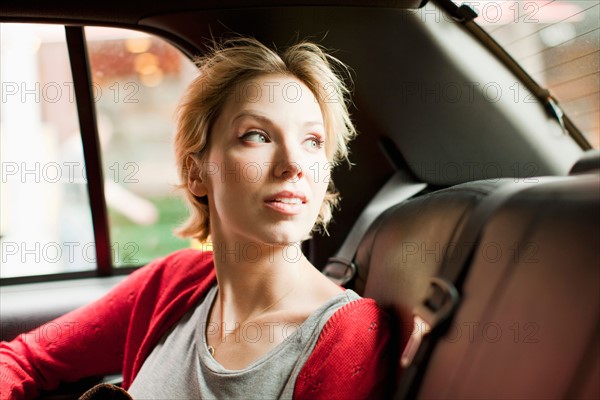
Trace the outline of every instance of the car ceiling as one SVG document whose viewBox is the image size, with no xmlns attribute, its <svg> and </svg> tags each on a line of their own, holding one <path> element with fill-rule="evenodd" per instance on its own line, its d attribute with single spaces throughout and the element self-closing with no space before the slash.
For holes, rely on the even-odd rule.
<svg viewBox="0 0 600 400">
<path fill-rule="evenodd" d="M 108 0 L 100 2 L 58 1 L 48 2 L 26 1 L 4 4 L 0 15 L 11 18 L 19 18 L 23 17 L 62 21 L 110 22 L 120 24 L 136 24 L 142 19 L 152 16 L 193 11 L 223 9 L 298 6 L 337 6 L 372 7 L 416 9 L 427 0 L 314 0 L 310 1 L 288 0 L 224 0 L 176 0 L 165 2 L 128 2 L 112 0 Z"/>
</svg>

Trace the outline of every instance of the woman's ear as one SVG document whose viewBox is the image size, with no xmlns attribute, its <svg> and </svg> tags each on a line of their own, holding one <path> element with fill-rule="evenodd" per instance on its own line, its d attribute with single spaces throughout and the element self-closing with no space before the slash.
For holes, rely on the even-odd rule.
<svg viewBox="0 0 600 400">
<path fill-rule="evenodd" d="M 187 184 L 189 189 L 191 193 L 198 197 L 203 197 L 207 195 L 208 191 L 205 183 L 202 178 L 202 172 L 198 161 L 192 155 L 188 155 L 186 159 L 186 165 L 188 172 L 188 180 Z"/>
</svg>

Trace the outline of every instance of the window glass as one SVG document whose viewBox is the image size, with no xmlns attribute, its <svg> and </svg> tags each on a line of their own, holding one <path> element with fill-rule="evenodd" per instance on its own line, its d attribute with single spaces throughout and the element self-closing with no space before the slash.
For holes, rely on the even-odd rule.
<svg viewBox="0 0 600 400">
<path fill-rule="evenodd" d="M 176 238 L 172 233 L 173 229 L 185 219 L 187 212 L 179 193 L 175 189 L 178 180 L 173 152 L 172 140 L 175 127 L 174 115 L 176 106 L 183 91 L 195 76 L 197 70 L 191 61 L 178 50 L 163 40 L 144 33 L 121 29 L 97 27 L 87 27 L 85 31 L 91 68 L 103 161 L 106 200 L 109 212 L 110 231 L 114 266 L 142 265 L 158 257 L 183 247 L 189 247 L 189 241 Z"/>
<path fill-rule="evenodd" d="M 565 112 L 574 122 L 596 149 L 600 146 L 600 7 L 598 0 L 527 0 L 523 1 L 481 1 L 465 2 L 475 9 L 479 15 L 476 20 L 495 40 L 507 50 L 542 87 L 547 87 Z"/>
<path fill-rule="evenodd" d="M 1 158 L 0 239 L 1 251 L 0 278 L 95 269 L 96 265 L 94 238 L 87 189 L 82 145 L 80 136 L 73 84 L 63 25 L 13 24 L 1 23 L 0 28 L 0 75 L 2 99 L 0 105 Z"/>
</svg>

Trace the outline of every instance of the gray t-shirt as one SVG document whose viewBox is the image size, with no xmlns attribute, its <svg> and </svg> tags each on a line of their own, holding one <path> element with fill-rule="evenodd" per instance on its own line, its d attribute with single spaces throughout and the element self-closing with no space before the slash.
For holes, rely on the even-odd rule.
<svg viewBox="0 0 600 400">
<path fill-rule="evenodd" d="M 207 349 L 205 331 L 210 308 L 216 296 L 217 286 L 213 286 L 200 304 L 186 313 L 179 322 L 163 336 L 144 363 L 129 389 L 129 393 L 135 400 L 160 399 L 292 399 L 296 379 L 304 364 L 312 352 L 320 333 L 330 316 L 342 306 L 361 297 L 350 289 L 333 297 L 317 309 L 300 325 L 290 326 L 289 335 L 271 351 L 241 370 L 227 370 L 212 357 Z"/>
</svg>

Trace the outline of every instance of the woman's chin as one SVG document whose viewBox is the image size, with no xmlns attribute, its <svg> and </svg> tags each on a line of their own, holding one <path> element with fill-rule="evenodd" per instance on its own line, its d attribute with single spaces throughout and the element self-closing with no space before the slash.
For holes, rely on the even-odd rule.
<svg viewBox="0 0 600 400">
<path fill-rule="evenodd" d="M 303 241 L 308 237 L 308 233 L 303 231 L 297 231 L 291 232 L 283 230 L 274 230 L 264 236 L 264 243 L 280 247 L 284 247 L 296 244 Z"/>
</svg>

